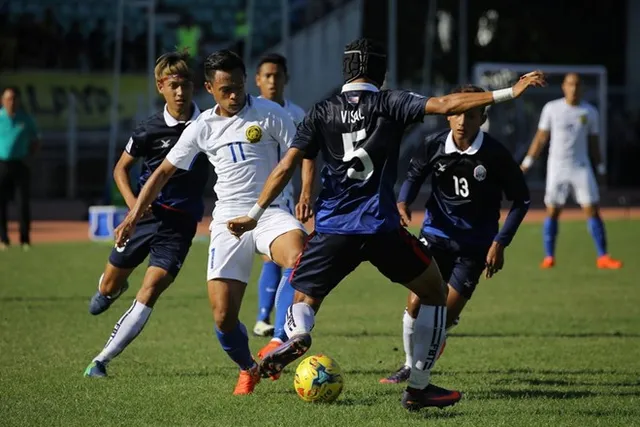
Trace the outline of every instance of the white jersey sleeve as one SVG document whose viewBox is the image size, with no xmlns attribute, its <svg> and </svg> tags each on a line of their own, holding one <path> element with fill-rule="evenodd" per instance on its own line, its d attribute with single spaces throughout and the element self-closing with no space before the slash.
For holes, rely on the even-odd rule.
<svg viewBox="0 0 640 427">
<path fill-rule="evenodd" d="M 187 126 L 174 146 L 167 155 L 166 158 L 171 164 L 180 169 L 190 170 L 194 160 L 198 154 L 202 151 L 200 145 L 202 140 L 201 136 L 205 128 L 205 122 L 197 119 L 196 121 Z"/>
<path fill-rule="evenodd" d="M 269 109 L 267 124 L 269 133 L 280 145 L 282 153 L 286 152 L 290 146 L 296 133 L 296 127 L 293 121 L 284 109 L 275 103 L 276 107 Z"/>
<path fill-rule="evenodd" d="M 595 107 L 590 107 L 588 111 L 588 135 L 599 135 L 599 113 Z"/>
<path fill-rule="evenodd" d="M 552 119 L 551 104 L 547 102 L 543 108 L 539 120 L 538 129 L 544 131 L 551 131 Z"/>
</svg>

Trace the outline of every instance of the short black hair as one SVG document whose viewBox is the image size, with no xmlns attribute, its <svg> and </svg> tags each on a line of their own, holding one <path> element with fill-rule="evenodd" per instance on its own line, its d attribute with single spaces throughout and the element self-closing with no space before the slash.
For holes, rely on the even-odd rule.
<svg viewBox="0 0 640 427">
<path fill-rule="evenodd" d="M 386 60 L 387 55 L 386 50 L 380 42 L 367 38 L 360 38 L 346 45 L 343 60 L 343 75 L 345 82 L 349 82 L 359 78 L 366 78 L 374 82 L 381 87 L 384 81 L 387 67 Z"/>
<path fill-rule="evenodd" d="M 282 68 L 285 74 L 288 74 L 287 59 L 282 55 L 278 53 L 267 53 L 260 58 L 256 70 L 256 74 L 258 74 L 260 70 L 262 65 L 266 63 L 270 63 L 275 64 Z"/>
<path fill-rule="evenodd" d="M 205 78 L 209 79 L 209 80 L 213 78 L 216 71 L 224 71 L 229 72 L 236 69 L 241 69 L 244 75 L 246 76 L 246 67 L 241 57 L 234 52 L 228 49 L 223 49 L 210 54 L 206 59 L 204 65 L 204 70 Z"/>
</svg>

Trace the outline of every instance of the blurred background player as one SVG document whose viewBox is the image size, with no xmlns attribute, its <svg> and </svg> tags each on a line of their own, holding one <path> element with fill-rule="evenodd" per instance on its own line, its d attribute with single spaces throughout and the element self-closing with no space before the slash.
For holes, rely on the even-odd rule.
<svg viewBox="0 0 640 427">
<path fill-rule="evenodd" d="M 272 348 L 282 343 L 286 338 L 283 334 L 287 307 L 291 304 L 294 292 L 290 286 L 280 287 L 282 272 L 280 267 L 266 256 L 263 256 L 263 264 L 258 283 L 258 311 L 253 333 L 258 336 L 274 336 L 272 342 L 258 353 L 258 357 Z M 276 53 L 271 53 L 261 57 L 258 63 L 255 78 L 256 84 L 261 93 L 260 97 L 277 103 L 284 108 L 293 121 L 297 125 L 304 119 L 305 113 L 303 109 L 284 97 L 285 88 L 289 78 L 286 57 Z M 296 177 L 285 189 L 283 193 L 286 208 L 294 215 L 294 205 L 296 218 L 304 223 L 312 214 L 311 201 L 313 189 L 313 181 L 315 174 L 314 161 L 305 159 L 302 164 L 302 177 Z M 275 301 L 276 307 L 276 326 L 270 325 L 269 318 Z M 294 203 L 294 194 L 299 191 L 300 196 L 297 204 Z M 283 153 L 279 152 L 278 162 Z"/>
<path fill-rule="evenodd" d="M 529 191 L 521 171 L 509 152 L 502 144 L 480 129 L 486 118 L 485 108 L 474 108 L 464 113 L 448 116 L 450 129 L 430 135 L 417 148 L 411 160 L 408 172 L 398 197 L 398 208 L 403 226 L 409 226 L 411 219 L 410 205 L 414 202 L 427 176 L 432 175 L 431 195 L 427 203 L 420 238 L 434 257 L 443 277 L 448 284 L 446 329 L 454 325 L 464 307 L 472 296 L 484 269 L 488 279 L 503 267 L 505 248 L 510 244 L 530 205 Z M 403 320 L 403 340 L 406 362 L 397 372 L 379 382 L 384 383 L 400 383 L 409 378 L 413 361 L 413 340 L 414 326 L 420 307 L 419 297 L 410 292 Z M 502 193 L 513 203 L 503 227 L 498 233 Z M 485 91 L 480 87 L 468 85 L 456 89 L 452 93 L 480 93 Z"/>
<path fill-rule="evenodd" d="M 40 140 L 35 122 L 21 107 L 18 92 L 13 88 L 6 88 L 2 93 L 2 109 L 0 109 L 0 250 L 6 250 L 10 243 L 8 234 L 7 215 L 8 203 L 16 193 L 16 188 L 19 196 L 19 215 L 20 223 L 19 227 L 20 239 L 23 250 L 28 250 L 30 246 L 30 225 L 31 221 L 30 206 L 30 170 L 29 161 L 40 147 Z"/>
<path fill-rule="evenodd" d="M 599 212 L 599 194 L 598 185 L 592 169 L 593 164 L 604 182 L 607 167 L 602 161 L 599 145 L 599 115 L 595 107 L 581 99 L 582 89 L 580 76 L 574 73 L 570 73 L 565 76 L 562 84 L 563 98 L 548 102 L 542 109 L 538 129 L 526 156 L 520 166 L 525 174 L 537 158 L 546 144 L 550 141 L 544 202 L 547 207 L 547 215 L 543 227 L 545 256 L 540 268 L 552 268 L 555 264 L 556 237 L 558 233 L 558 219 L 571 191 L 576 201 L 582 208 L 587 218 L 588 228 L 596 246 L 597 256 L 596 267 L 603 269 L 617 269 L 622 267 L 622 262 L 613 258 L 608 254 L 605 227 Z"/>
<path fill-rule="evenodd" d="M 402 284 L 419 296 L 421 306 L 414 327 L 414 365 L 402 401 L 403 407 L 412 410 L 428 406 L 446 407 L 454 404 L 462 398 L 460 392 L 443 389 L 430 383 L 430 373 L 446 335 L 446 289 L 436 263 L 432 261 L 427 248 L 401 226 L 394 192 L 400 143 L 406 126 L 423 120 L 426 114 L 460 114 L 469 109 L 481 107 L 518 96 L 529 86 L 543 84 L 543 78 L 538 72 L 523 76 L 515 87 L 489 93 L 460 93 L 428 99 L 407 91 L 379 91 L 386 74 L 386 52 L 381 45 L 368 39 L 359 39 L 346 46 L 343 63 L 344 84 L 341 93 L 316 104 L 299 126 L 292 146 L 269 177 L 256 204 L 247 215 L 229 221 L 229 229 L 238 237 L 258 226 L 261 213 L 282 191 L 303 157 L 314 158 L 321 149 L 325 165 L 322 171 L 322 188 L 316 204 L 315 230 L 309 237 L 292 274 L 292 284 L 296 292 L 293 305 L 288 309 L 286 326 L 289 339 L 264 357 L 260 365 L 262 376 L 278 375 L 285 366 L 303 355 L 311 346 L 311 331 L 315 323 L 315 316 L 326 296 L 362 262 L 369 261 L 392 281 Z"/>
<path fill-rule="evenodd" d="M 145 215 L 135 232 L 124 246 L 114 248 L 99 282 L 98 290 L 90 301 L 89 310 L 94 316 L 103 312 L 128 288 L 127 279 L 134 269 L 150 254 L 149 264 L 141 286 L 132 305 L 116 324 L 103 350 L 93 360 L 85 371 L 85 377 L 106 377 L 106 365 L 130 344 L 143 329 L 157 300 L 177 276 L 187 255 L 196 232 L 197 224 L 202 218 L 204 209 L 203 192 L 207 182 L 209 169 L 206 156 L 200 155 L 195 159 L 189 170 L 181 171 L 172 176 L 161 195 L 145 205 Z M 186 53 L 173 52 L 161 56 L 156 62 L 155 75 L 158 92 L 163 96 L 166 102 L 164 109 L 146 119 L 134 131 L 114 170 L 114 179 L 127 205 L 131 209 L 135 206 L 137 198 L 130 185 L 129 170 L 141 157 L 144 162 L 138 185 L 138 192 L 161 163 L 189 124 L 199 116 L 200 111 L 193 101 L 193 74 L 188 64 L 189 58 Z"/>
<path fill-rule="evenodd" d="M 145 184 L 134 207 L 116 230 L 116 241 L 120 246 L 129 238 L 148 203 L 162 191 L 165 184 L 178 169 L 187 169 L 201 152 L 205 152 L 213 165 L 218 178 L 214 190 L 218 197 L 210 227 L 211 236 L 207 266 L 208 293 L 215 322 L 215 332 L 221 346 L 241 370 L 233 395 L 251 394 L 260 379 L 259 369 L 250 352 L 246 327 L 239 321 L 239 312 L 251 271 L 255 253 L 268 255 L 284 269 L 281 280 L 288 281 L 293 267 L 301 252 L 306 235 L 304 228 L 283 206 L 284 200 L 280 197 L 268 206 L 257 229 L 239 240 L 228 231 L 227 221 L 250 209 L 270 173 L 278 162 L 278 151 L 286 152 L 295 135 L 295 125 L 284 110 L 273 102 L 247 95 L 245 91 L 246 69 L 241 57 L 229 50 L 221 50 L 210 55 L 205 62 L 205 87 L 218 104 L 206 111 L 184 132 L 175 146 Z"/>
</svg>

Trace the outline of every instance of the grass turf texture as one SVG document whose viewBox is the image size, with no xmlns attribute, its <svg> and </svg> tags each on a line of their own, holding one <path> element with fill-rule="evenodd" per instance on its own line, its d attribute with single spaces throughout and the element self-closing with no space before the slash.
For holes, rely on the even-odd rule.
<svg viewBox="0 0 640 427">
<path fill-rule="evenodd" d="M 583 222 L 561 223 L 556 269 L 545 272 L 537 269 L 541 256 L 540 225 L 525 224 L 506 254 L 506 269 L 489 281 L 482 280 L 433 375 L 434 384 L 463 390 L 465 398 L 453 408 L 409 414 L 398 404 L 403 386 L 381 385 L 377 381 L 402 364 L 401 319 L 406 293 L 402 287 L 390 284 L 370 265 L 361 266 L 328 297 L 317 319 L 312 353 L 323 352 L 335 358 L 344 370 L 345 392 L 334 405 L 312 405 L 298 400 L 292 386 L 292 365 L 278 382 L 262 381 L 253 397 L 232 397 L 238 370 L 220 348 L 214 336 L 205 283 L 206 244 L 195 244 L 179 278 L 160 300 L 143 334 L 109 367 L 110 379 L 83 379 L 82 371 L 104 344 L 115 322 L 129 306 L 143 274 L 142 268 L 131 277 L 132 288 L 102 316 L 91 317 L 86 306 L 110 249 L 98 244 L 42 244 L 25 254 L 15 248 L 0 254 L 0 426 L 53 425 L 76 426 L 136 426 L 183 425 L 254 426 L 420 425 L 435 421 L 440 426 L 541 426 L 640 425 L 640 266 L 637 261 L 640 221 L 608 222 L 608 231 L 613 254 L 624 258 L 626 265 L 622 271 L 597 271 L 593 246 Z M 255 261 L 252 284 L 248 287 L 241 316 L 249 330 L 253 327 L 260 260 Z M 252 337 L 249 342 L 254 354 L 267 340 Z"/>
</svg>

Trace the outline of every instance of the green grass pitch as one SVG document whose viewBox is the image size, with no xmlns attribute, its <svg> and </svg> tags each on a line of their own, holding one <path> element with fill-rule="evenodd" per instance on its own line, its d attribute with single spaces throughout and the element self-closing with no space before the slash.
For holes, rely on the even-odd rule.
<svg viewBox="0 0 640 427">
<path fill-rule="evenodd" d="M 0 426 L 383 426 L 621 426 L 640 425 L 640 223 L 629 220 L 607 223 L 612 254 L 627 262 L 622 271 L 597 271 L 594 250 L 584 222 L 561 223 L 556 268 L 548 272 L 537 269 L 541 254 L 541 226 L 525 224 L 506 253 L 506 268 L 492 280 L 482 280 L 458 327 L 450 335 L 447 347 L 433 374 L 434 383 L 464 391 L 463 400 L 452 408 L 409 414 L 399 404 L 402 386 L 380 385 L 377 381 L 402 363 L 401 319 L 406 293 L 401 286 L 390 284 L 370 265 L 364 265 L 346 279 L 326 301 L 317 319 L 312 353 L 323 352 L 335 358 L 344 370 L 345 390 L 335 405 L 315 405 L 302 402 L 294 395 L 291 366 L 278 382 L 263 381 L 251 397 L 231 396 L 238 372 L 216 341 L 205 286 L 206 244 L 196 242 L 179 278 L 158 303 L 144 332 L 109 368 L 109 379 L 83 379 L 82 371 L 106 341 L 115 322 L 129 306 L 144 270 L 132 276 L 132 289 L 100 317 L 89 316 L 86 306 L 110 249 L 105 244 L 42 244 L 25 254 L 14 248 L 0 255 Z M 256 309 L 256 280 L 260 263 L 257 259 L 240 318 L 252 328 Z M 249 340 L 254 353 L 267 341 L 254 336 Z"/>
</svg>

